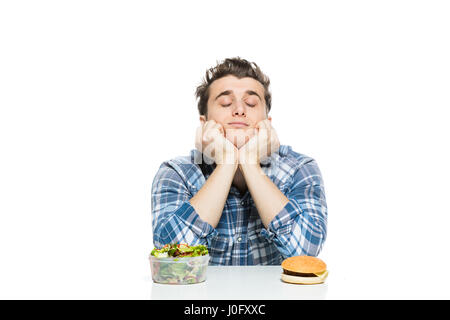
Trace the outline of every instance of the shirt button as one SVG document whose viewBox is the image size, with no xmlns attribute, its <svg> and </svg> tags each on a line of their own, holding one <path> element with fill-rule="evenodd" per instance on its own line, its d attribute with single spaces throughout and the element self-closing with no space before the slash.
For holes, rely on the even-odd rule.
<svg viewBox="0 0 450 320">
<path fill-rule="evenodd" d="M 245 206 L 246 202 L 245 204 L 245 201 L 241 201 L 241 205 L 244 206 Z"/>
<path fill-rule="evenodd" d="M 238 237 L 237 240 L 239 242 L 241 242 L 242 238 L 240 237 Z"/>
</svg>

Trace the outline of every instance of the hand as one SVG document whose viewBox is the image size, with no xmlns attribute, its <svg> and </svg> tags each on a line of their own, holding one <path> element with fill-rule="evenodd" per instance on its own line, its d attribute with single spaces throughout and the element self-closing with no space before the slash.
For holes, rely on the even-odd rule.
<svg viewBox="0 0 450 320">
<path fill-rule="evenodd" d="M 225 132 L 223 126 L 214 120 L 204 121 L 202 119 L 202 125 L 197 129 L 195 146 L 197 150 L 203 153 L 206 157 L 205 161 L 209 164 L 215 163 L 218 164 L 238 164 L 238 150 L 230 141 L 225 138 Z"/>
<path fill-rule="evenodd" d="M 239 164 L 255 164 L 259 165 L 261 162 L 263 163 L 268 160 L 272 153 L 278 151 L 280 144 L 278 137 L 275 130 L 271 125 L 271 121 L 267 119 L 261 121 L 256 125 L 255 130 L 255 135 L 243 146 L 239 150 Z"/>
</svg>

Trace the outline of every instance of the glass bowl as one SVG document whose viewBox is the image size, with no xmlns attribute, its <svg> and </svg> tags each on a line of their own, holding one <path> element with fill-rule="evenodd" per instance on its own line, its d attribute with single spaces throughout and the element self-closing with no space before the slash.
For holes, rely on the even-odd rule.
<svg viewBox="0 0 450 320">
<path fill-rule="evenodd" d="M 167 257 L 161 258 L 150 255 L 149 259 L 151 268 L 153 282 L 165 284 L 193 284 L 203 282 L 206 280 L 206 272 L 210 257 L 209 255 L 206 255 L 194 257 Z"/>
</svg>

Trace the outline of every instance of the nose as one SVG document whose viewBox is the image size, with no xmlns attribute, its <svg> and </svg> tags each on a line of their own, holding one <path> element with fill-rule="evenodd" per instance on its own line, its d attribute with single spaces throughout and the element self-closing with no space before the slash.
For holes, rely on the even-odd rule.
<svg viewBox="0 0 450 320">
<path fill-rule="evenodd" d="M 246 113 L 245 108 L 241 102 L 237 102 L 234 107 L 233 112 L 233 116 L 245 116 Z"/>
</svg>

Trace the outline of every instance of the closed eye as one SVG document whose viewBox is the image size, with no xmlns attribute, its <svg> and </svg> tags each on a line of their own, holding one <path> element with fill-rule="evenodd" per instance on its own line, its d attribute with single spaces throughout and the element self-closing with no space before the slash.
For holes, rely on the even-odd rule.
<svg viewBox="0 0 450 320">
<path fill-rule="evenodd" d="M 256 105 L 257 104 L 253 104 L 253 105 L 248 103 L 246 104 L 250 107 L 255 107 Z M 231 103 L 226 105 L 222 104 L 222 107 L 228 107 L 232 104 Z"/>
</svg>

